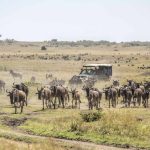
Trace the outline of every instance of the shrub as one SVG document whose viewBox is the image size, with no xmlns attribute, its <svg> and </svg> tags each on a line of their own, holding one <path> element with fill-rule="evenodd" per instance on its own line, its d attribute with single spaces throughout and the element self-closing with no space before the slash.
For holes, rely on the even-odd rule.
<svg viewBox="0 0 150 150">
<path fill-rule="evenodd" d="M 43 46 L 42 45 L 41 50 L 46 50 L 46 48 L 47 47 Z"/>
<path fill-rule="evenodd" d="M 71 132 L 79 130 L 78 129 L 78 123 L 76 121 L 72 121 L 74 122 L 71 122 L 70 129 Z"/>
<path fill-rule="evenodd" d="M 81 117 L 83 120 L 83 121 L 87 122 L 91 122 L 99 120 L 102 116 L 102 111 L 93 111 L 95 112 L 91 111 L 86 111 L 88 112 L 84 112 L 80 113 Z"/>
</svg>

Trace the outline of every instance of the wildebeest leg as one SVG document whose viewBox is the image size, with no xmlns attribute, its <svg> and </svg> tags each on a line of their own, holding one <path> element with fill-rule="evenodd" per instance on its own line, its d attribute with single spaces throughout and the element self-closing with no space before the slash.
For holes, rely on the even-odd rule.
<svg viewBox="0 0 150 150">
<path fill-rule="evenodd" d="M 56 97 L 55 95 L 54 104 L 54 110 L 56 107 Z"/>
<path fill-rule="evenodd" d="M 79 105 L 79 110 L 80 108 L 80 98 L 78 101 Z"/>
<path fill-rule="evenodd" d="M 117 101 L 115 96 L 114 101 L 114 105 L 115 103 L 114 107 L 116 108 L 117 103 L 118 99 Z"/>
<path fill-rule="evenodd" d="M 59 102 L 58 107 L 62 106 L 61 105 L 61 97 L 58 97 L 58 104 Z"/>
<path fill-rule="evenodd" d="M 72 99 L 72 109 L 73 107 L 73 103 L 74 99 Z"/>
<path fill-rule="evenodd" d="M 77 99 L 75 99 L 75 106 L 77 109 Z"/>
<path fill-rule="evenodd" d="M 96 102 L 96 108 L 98 111 L 99 100 L 97 97 Z"/>
<path fill-rule="evenodd" d="M 89 98 L 88 101 L 89 111 L 91 108 L 91 103 Z"/>
<path fill-rule="evenodd" d="M 44 99 L 42 99 L 43 107 L 42 111 L 43 109 L 44 111 Z"/>
<path fill-rule="evenodd" d="M 138 96 L 137 100 L 138 102 L 139 107 L 141 103 L 140 97 Z"/>
<path fill-rule="evenodd" d="M 45 99 L 45 104 L 48 109 L 49 105 L 48 107 L 48 101 L 49 100 Z"/>
<path fill-rule="evenodd" d="M 61 96 L 61 99 L 63 108 L 65 108 L 64 103 L 65 97 L 63 96 Z"/>
<path fill-rule="evenodd" d="M 49 97 L 48 102 L 48 108 L 51 108 L 51 101 Z"/>
<path fill-rule="evenodd" d="M 17 114 L 17 107 L 16 102 L 14 102 L 15 114 Z"/>
<path fill-rule="evenodd" d="M 135 108 L 136 105 L 136 98 L 134 97 L 133 100 L 133 104 Z"/>
<path fill-rule="evenodd" d="M 15 106 L 15 114 L 17 114 L 17 106 Z"/>
<path fill-rule="evenodd" d="M 109 109 L 110 107 L 110 97 L 109 99 Z"/>
<path fill-rule="evenodd" d="M 20 113 L 24 112 L 23 111 L 24 102 L 22 101 L 20 102 L 21 108 L 21 112 Z"/>
</svg>

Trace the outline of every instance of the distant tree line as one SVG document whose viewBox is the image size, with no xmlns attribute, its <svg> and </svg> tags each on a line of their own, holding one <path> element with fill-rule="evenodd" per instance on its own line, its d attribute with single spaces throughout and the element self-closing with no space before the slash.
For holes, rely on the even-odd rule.
<svg viewBox="0 0 150 150">
<path fill-rule="evenodd" d="M 105 40 L 96 41 L 88 40 L 72 41 L 58 41 L 57 39 L 53 39 L 49 41 L 44 41 L 44 44 L 45 42 L 47 46 L 54 47 L 65 46 L 76 47 L 80 46 L 89 47 L 93 46 L 104 45 L 108 46 L 120 44 L 125 47 L 138 46 L 150 46 L 150 42 L 142 42 L 138 41 L 124 42 L 116 43 L 118 42 L 112 42 Z"/>
</svg>

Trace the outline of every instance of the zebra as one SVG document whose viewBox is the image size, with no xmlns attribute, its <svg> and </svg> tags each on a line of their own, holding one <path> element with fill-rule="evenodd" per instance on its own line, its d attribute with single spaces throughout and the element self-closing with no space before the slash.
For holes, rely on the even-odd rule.
<svg viewBox="0 0 150 150">
<path fill-rule="evenodd" d="M 14 78 L 20 78 L 21 81 L 22 77 L 22 74 L 20 73 L 15 72 L 12 70 L 10 70 L 10 74 L 11 74 L 14 80 L 16 79 Z"/>
</svg>

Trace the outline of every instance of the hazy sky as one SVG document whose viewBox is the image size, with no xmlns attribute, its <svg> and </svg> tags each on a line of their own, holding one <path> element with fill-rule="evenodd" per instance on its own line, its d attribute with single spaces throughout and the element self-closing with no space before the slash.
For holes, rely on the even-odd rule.
<svg viewBox="0 0 150 150">
<path fill-rule="evenodd" d="M 59 40 L 99 40 L 122 41 L 140 40 L 143 41 L 150 41 L 150 0 L 0 0 L 0 34 L 2 34 L 1 39 L 12 38 L 16 40 L 39 41 L 50 40 L 56 38 Z"/>
</svg>

